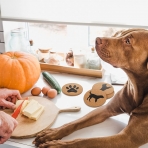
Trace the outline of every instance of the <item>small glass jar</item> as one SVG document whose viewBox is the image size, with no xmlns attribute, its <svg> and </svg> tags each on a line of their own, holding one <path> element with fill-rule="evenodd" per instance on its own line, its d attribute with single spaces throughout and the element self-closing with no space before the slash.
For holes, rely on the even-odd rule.
<svg viewBox="0 0 148 148">
<path fill-rule="evenodd" d="M 73 54 L 74 60 L 74 67 L 79 68 L 85 68 L 86 64 L 86 56 L 84 52 L 85 51 L 80 50 L 76 50 Z"/>
<path fill-rule="evenodd" d="M 37 48 L 35 48 L 33 40 L 29 40 L 30 44 L 30 53 L 33 55 L 39 60 L 38 52 Z"/>
<path fill-rule="evenodd" d="M 51 49 L 41 49 L 39 48 L 38 54 L 38 58 L 40 62 L 46 62 L 44 60 L 50 59 L 49 58 L 49 50 Z"/>
<path fill-rule="evenodd" d="M 93 69 L 100 70 L 101 68 L 101 60 L 99 56 L 97 54 L 94 47 L 91 48 L 91 53 L 88 55 L 86 63 L 87 62 L 86 66 L 87 65 L 86 67 L 89 69 Z"/>
<path fill-rule="evenodd" d="M 11 38 L 9 42 L 10 50 L 13 51 L 20 51 L 29 52 L 29 43 L 30 45 L 29 40 L 28 41 L 25 37 L 25 30 L 21 28 L 17 28 L 19 29 L 15 29 L 11 31 Z"/>
</svg>

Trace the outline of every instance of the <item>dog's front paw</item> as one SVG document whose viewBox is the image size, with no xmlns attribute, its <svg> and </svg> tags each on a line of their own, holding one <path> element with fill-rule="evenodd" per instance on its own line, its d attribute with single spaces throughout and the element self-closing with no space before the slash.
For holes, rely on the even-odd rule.
<svg viewBox="0 0 148 148">
<path fill-rule="evenodd" d="M 38 134 L 37 135 L 34 141 L 33 140 L 33 144 L 34 144 L 38 147 L 40 144 L 42 146 L 43 143 L 43 147 L 45 143 L 49 141 L 56 140 L 58 140 L 64 137 L 64 135 L 59 131 L 61 131 L 60 128 L 55 128 L 53 129 L 47 129 L 43 131 Z"/>
<path fill-rule="evenodd" d="M 66 141 L 56 140 L 52 140 L 54 141 L 49 141 L 39 145 L 38 148 L 76 148 L 76 145 L 73 144 L 73 141 Z"/>
</svg>

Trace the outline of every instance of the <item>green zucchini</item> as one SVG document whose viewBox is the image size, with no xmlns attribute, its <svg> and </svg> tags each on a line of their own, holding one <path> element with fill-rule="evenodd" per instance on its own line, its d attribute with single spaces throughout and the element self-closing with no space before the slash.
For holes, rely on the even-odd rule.
<svg viewBox="0 0 148 148">
<path fill-rule="evenodd" d="M 52 88 L 56 89 L 58 94 L 62 93 L 61 92 L 61 87 L 55 78 L 48 72 L 42 72 L 43 77 Z"/>
</svg>

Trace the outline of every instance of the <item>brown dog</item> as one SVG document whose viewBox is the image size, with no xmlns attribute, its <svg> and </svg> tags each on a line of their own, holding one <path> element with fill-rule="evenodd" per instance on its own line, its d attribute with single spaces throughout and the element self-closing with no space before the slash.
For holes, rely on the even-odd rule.
<svg viewBox="0 0 148 148">
<path fill-rule="evenodd" d="M 120 36 L 116 37 L 108 38 L 96 38 L 96 50 L 99 56 L 105 61 L 109 63 L 115 67 L 120 67 L 125 71 L 128 76 L 129 80 L 119 92 L 110 100 L 108 104 L 97 108 L 85 116 L 77 120 L 70 123 L 64 125 L 58 128 L 46 130 L 38 134 L 34 142 L 37 147 L 42 148 L 96 148 L 137 148 L 142 145 L 148 142 L 148 31 L 143 29 L 130 29 L 130 30 L 123 32 Z M 130 115 L 130 119 L 128 125 L 119 133 L 115 135 L 107 137 L 103 137 L 84 139 L 78 139 L 69 141 L 65 141 L 59 140 L 77 130 L 102 122 L 109 117 L 124 113 L 125 112 Z"/>
</svg>

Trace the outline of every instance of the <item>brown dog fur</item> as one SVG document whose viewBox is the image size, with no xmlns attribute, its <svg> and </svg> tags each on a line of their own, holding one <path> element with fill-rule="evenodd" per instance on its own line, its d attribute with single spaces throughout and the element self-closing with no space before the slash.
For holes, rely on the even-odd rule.
<svg viewBox="0 0 148 148">
<path fill-rule="evenodd" d="M 118 67 L 124 70 L 128 76 L 128 81 L 120 91 L 105 105 L 97 108 L 88 114 L 81 118 L 77 120 L 70 123 L 64 125 L 58 128 L 46 130 L 37 135 L 34 142 L 39 148 L 43 148 L 47 147 L 52 148 L 137 148 L 142 145 L 148 142 L 148 65 L 148 31 L 143 29 L 131 29 L 121 33 L 121 35 L 117 34 L 111 38 L 96 38 L 96 50 L 99 56 L 105 61 L 109 63 L 115 67 Z M 115 135 L 107 137 L 101 137 L 85 139 L 78 139 L 69 141 L 65 141 L 59 140 L 77 130 L 102 122 L 109 117 L 118 115 L 123 113 L 124 111 L 130 115 L 130 119 L 128 125 L 119 133 Z"/>
</svg>

